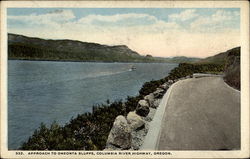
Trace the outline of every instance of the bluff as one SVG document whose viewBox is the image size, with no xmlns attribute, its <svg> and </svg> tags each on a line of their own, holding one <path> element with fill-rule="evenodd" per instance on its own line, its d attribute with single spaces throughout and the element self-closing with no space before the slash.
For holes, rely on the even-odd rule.
<svg viewBox="0 0 250 159">
<path fill-rule="evenodd" d="M 152 55 L 148 55 L 144 56 L 132 50 L 125 45 L 117 45 L 115 46 L 103 45 L 96 43 L 92 43 L 66 39 L 60 40 L 44 39 L 33 37 L 29 37 L 21 35 L 14 34 L 8 33 L 8 58 L 18 60 L 37 60 L 60 61 L 70 61 L 107 62 L 162 62 L 177 63 L 184 62 L 197 61 L 197 58 L 179 57 L 168 58 L 158 57 L 153 57 Z"/>
<path fill-rule="evenodd" d="M 224 81 L 232 87 L 236 88 L 236 89 L 240 90 L 240 55 L 240 47 L 237 47 L 233 48 L 224 52 L 217 54 L 213 56 L 208 57 L 204 59 L 202 59 L 196 62 L 196 64 L 206 64 L 210 63 L 215 64 L 219 64 L 224 66 Z"/>
<path fill-rule="evenodd" d="M 65 39 L 63 40 L 55 40 L 47 39 L 49 40 L 44 39 L 24 36 L 22 35 L 12 34 L 8 33 L 8 58 L 11 59 L 34 60 L 45 60 L 68 61 L 89 61 L 96 62 L 94 61 L 107 62 L 161 62 L 165 60 L 161 59 L 156 59 L 143 56 L 132 50 L 125 45 L 119 45 L 113 46 L 103 45 L 95 43 L 91 43 Z"/>
<path fill-rule="evenodd" d="M 240 66 L 240 56 L 241 58 L 240 51 L 240 47 L 236 48 L 235 48 L 228 51 L 228 54 L 226 59 L 225 70 L 225 74 L 224 78 L 225 82 L 226 82 L 231 86 L 239 90 L 240 90 L 240 80 L 241 82 L 240 73 L 241 75 Z"/>
<path fill-rule="evenodd" d="M 224 64 L 224 66 L 229 59 L 227 58 L 230 56 L 239 56 L 240 54 L 240 47 L 236 47 L 234 48 L 233 48 L 224 52 L 219 53 L 213 56 L 210 56 L 206 58 L 202 59 L 199 60 L 194 63 L 198 63 L 201 64 L 208 63 Z"/>
</svg>

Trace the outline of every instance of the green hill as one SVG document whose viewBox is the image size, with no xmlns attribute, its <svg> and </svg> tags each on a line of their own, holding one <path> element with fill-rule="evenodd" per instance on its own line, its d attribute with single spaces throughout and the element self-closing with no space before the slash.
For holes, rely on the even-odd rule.
<svg viewBox="0 0 250 159">
<path fill-rule="evenodd" d="M 13 34 L 8 34 L 8 59 L 27 60 L 41 60 L 64 61 L 78 61 L 101 62 L 168 62 L 172 63 L 187 62 L 193 61 L 193 58 L 182 57 L 170 58 L 154 57 L 150 55 L 143 56 L 127 47 L 126 45 L 121 45 L 113 46 L 103 45 L 95 43 L 91 43 L 65 39 L 63 40 L 50 40 L 52 39 L 47 40 L 39 38 L 29 37 L 21 35 Z"/>
<path fill-rule="evenodd" d="M 239 90 L 240 90 L 240 51 L 240 47 L 236 47 L 232 49 L 231 49 L 213 56 L 203 59 L 195 63 L 198 64 L 220 64 L 224 66 L 224 78 L 225 82 L 229 84 L 231 86 Z"/>
<path fill-rule="evenodd" d="M 228 50 L 225 52 L 220 53 L 213 56 L 208 57 L 195 62 L 196 63 L 214 63 L 221 64 L 225 64 L 227 60 L 229 54 L 236 53 L 236 54 L 240 52 L 240 47 L 235 47 L 235 48 Z"/>
<path fill-rule="evenodd" d="M 8 59 L 35 60 L 44 60 L 67 61 L 77 61 L 110 62 L 167 62 L 162 58 L 160 59 L 158 58 L 141 56 L 141 55 L 124 45 L 111 46 L 98 44 L 65 39 L 66 40 L 48 40 L 37 38 L 28 37 L 21 35 L 12 34 L 8 34 Z"/>
<path fill-rule="evenodd" d="M 229 51 L 226 59 L 225 68 L 225 74 L 224 78 L 225 82 L 226 82 L 231 86 L 239 90 L 240 90 L 241 82 L 240 84 L 241 79 L 240 77 L 241 73 L 240 64 L 240 56 L 241 58 L 240 51 L 240 47 L 230 50 Z"/>
<path fill-rule="evenodd" d="M 167 60 L 172 62 L 175 63 L 183 63 L 196 62 L 202 59 L 200 58 L 191 57 L 179 56 L 174 56 L 176 57 L 168 58 L 167 59 Z"/>
</svg>

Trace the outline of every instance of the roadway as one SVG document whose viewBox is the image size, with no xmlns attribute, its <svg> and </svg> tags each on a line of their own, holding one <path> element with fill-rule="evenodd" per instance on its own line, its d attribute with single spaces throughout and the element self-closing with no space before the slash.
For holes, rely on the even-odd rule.
<svg viewBox="0 0 250 159">
<path fill-rule="evenodd" d="M 221 77 L 204 77 L 202 78 L 194 78 L 180 81 L 175 84 L 169 96 L 161 124 L 161 129 L 156 147 L 157 150 L 223 150 L 240 149 L 240 92 L 231 88 L 225 83 Z"/>
</svg>

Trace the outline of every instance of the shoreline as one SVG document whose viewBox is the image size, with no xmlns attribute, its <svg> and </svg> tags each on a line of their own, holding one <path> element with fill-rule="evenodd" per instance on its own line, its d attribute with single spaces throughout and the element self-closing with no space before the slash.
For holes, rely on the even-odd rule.
<svg viewBox="0 0 250 159">
<path fill-rule="evenodd" d="M 74 62 L 81 63 L 148 63 L 155 64 L 153 63 L 158 64 L 177 64 L 179 63 L 169 62 L 144 62 L 146 61 L 142 62 L 139 61 L 135 62 L 127 62 L 119 61 L 115 62 L 107 61 L 91 61 L 71 60 L 73 61 L 69 60 L 55 60 L 39 59 L 14 59 L 11 58 L 7 60 L 10 61 L 32 61 L 34 62 L 39 61 L 37 62 L 41 61 L 44 62 L 42 61 L 47 62 L 70 62 L 74 63 L 72 62 L 76 63 Z"/>
</svg>

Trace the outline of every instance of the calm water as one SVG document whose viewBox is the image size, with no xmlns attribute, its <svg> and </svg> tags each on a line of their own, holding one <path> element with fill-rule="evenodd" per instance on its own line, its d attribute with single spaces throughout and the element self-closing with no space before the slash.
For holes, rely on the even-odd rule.
<svg viewBox="0 0 250 159">
<path fill-rule="evenodd" d="M 93 104 L 103 103 L 108 99 L 112 101 L 119 99 L 124 99 L 128 96 L 133 96 L 137 95 L 139 90 L 144 82 L 165 77 L 177 64 L 164 64 L 140 63 L 132 64 L 137 67 L 135 71 L 129 71 L 132 65 L 128 63 L 92 63 L 70 62 L 27 61 L 20 61 L 10 60 L 8 63 L 8 139 L 9 149 L 15 149 L 19 147 L 22 142 L 26 141 L 29 136 L 32 135 L 34 130 L 39 127 L 41 122 L 47 124 L 51 124 L 54 120 L 61 124 L 64 124 L 69 121 L 71 117 L 75 117 L 77 114 L 91 111 Z"/>
</svg>

